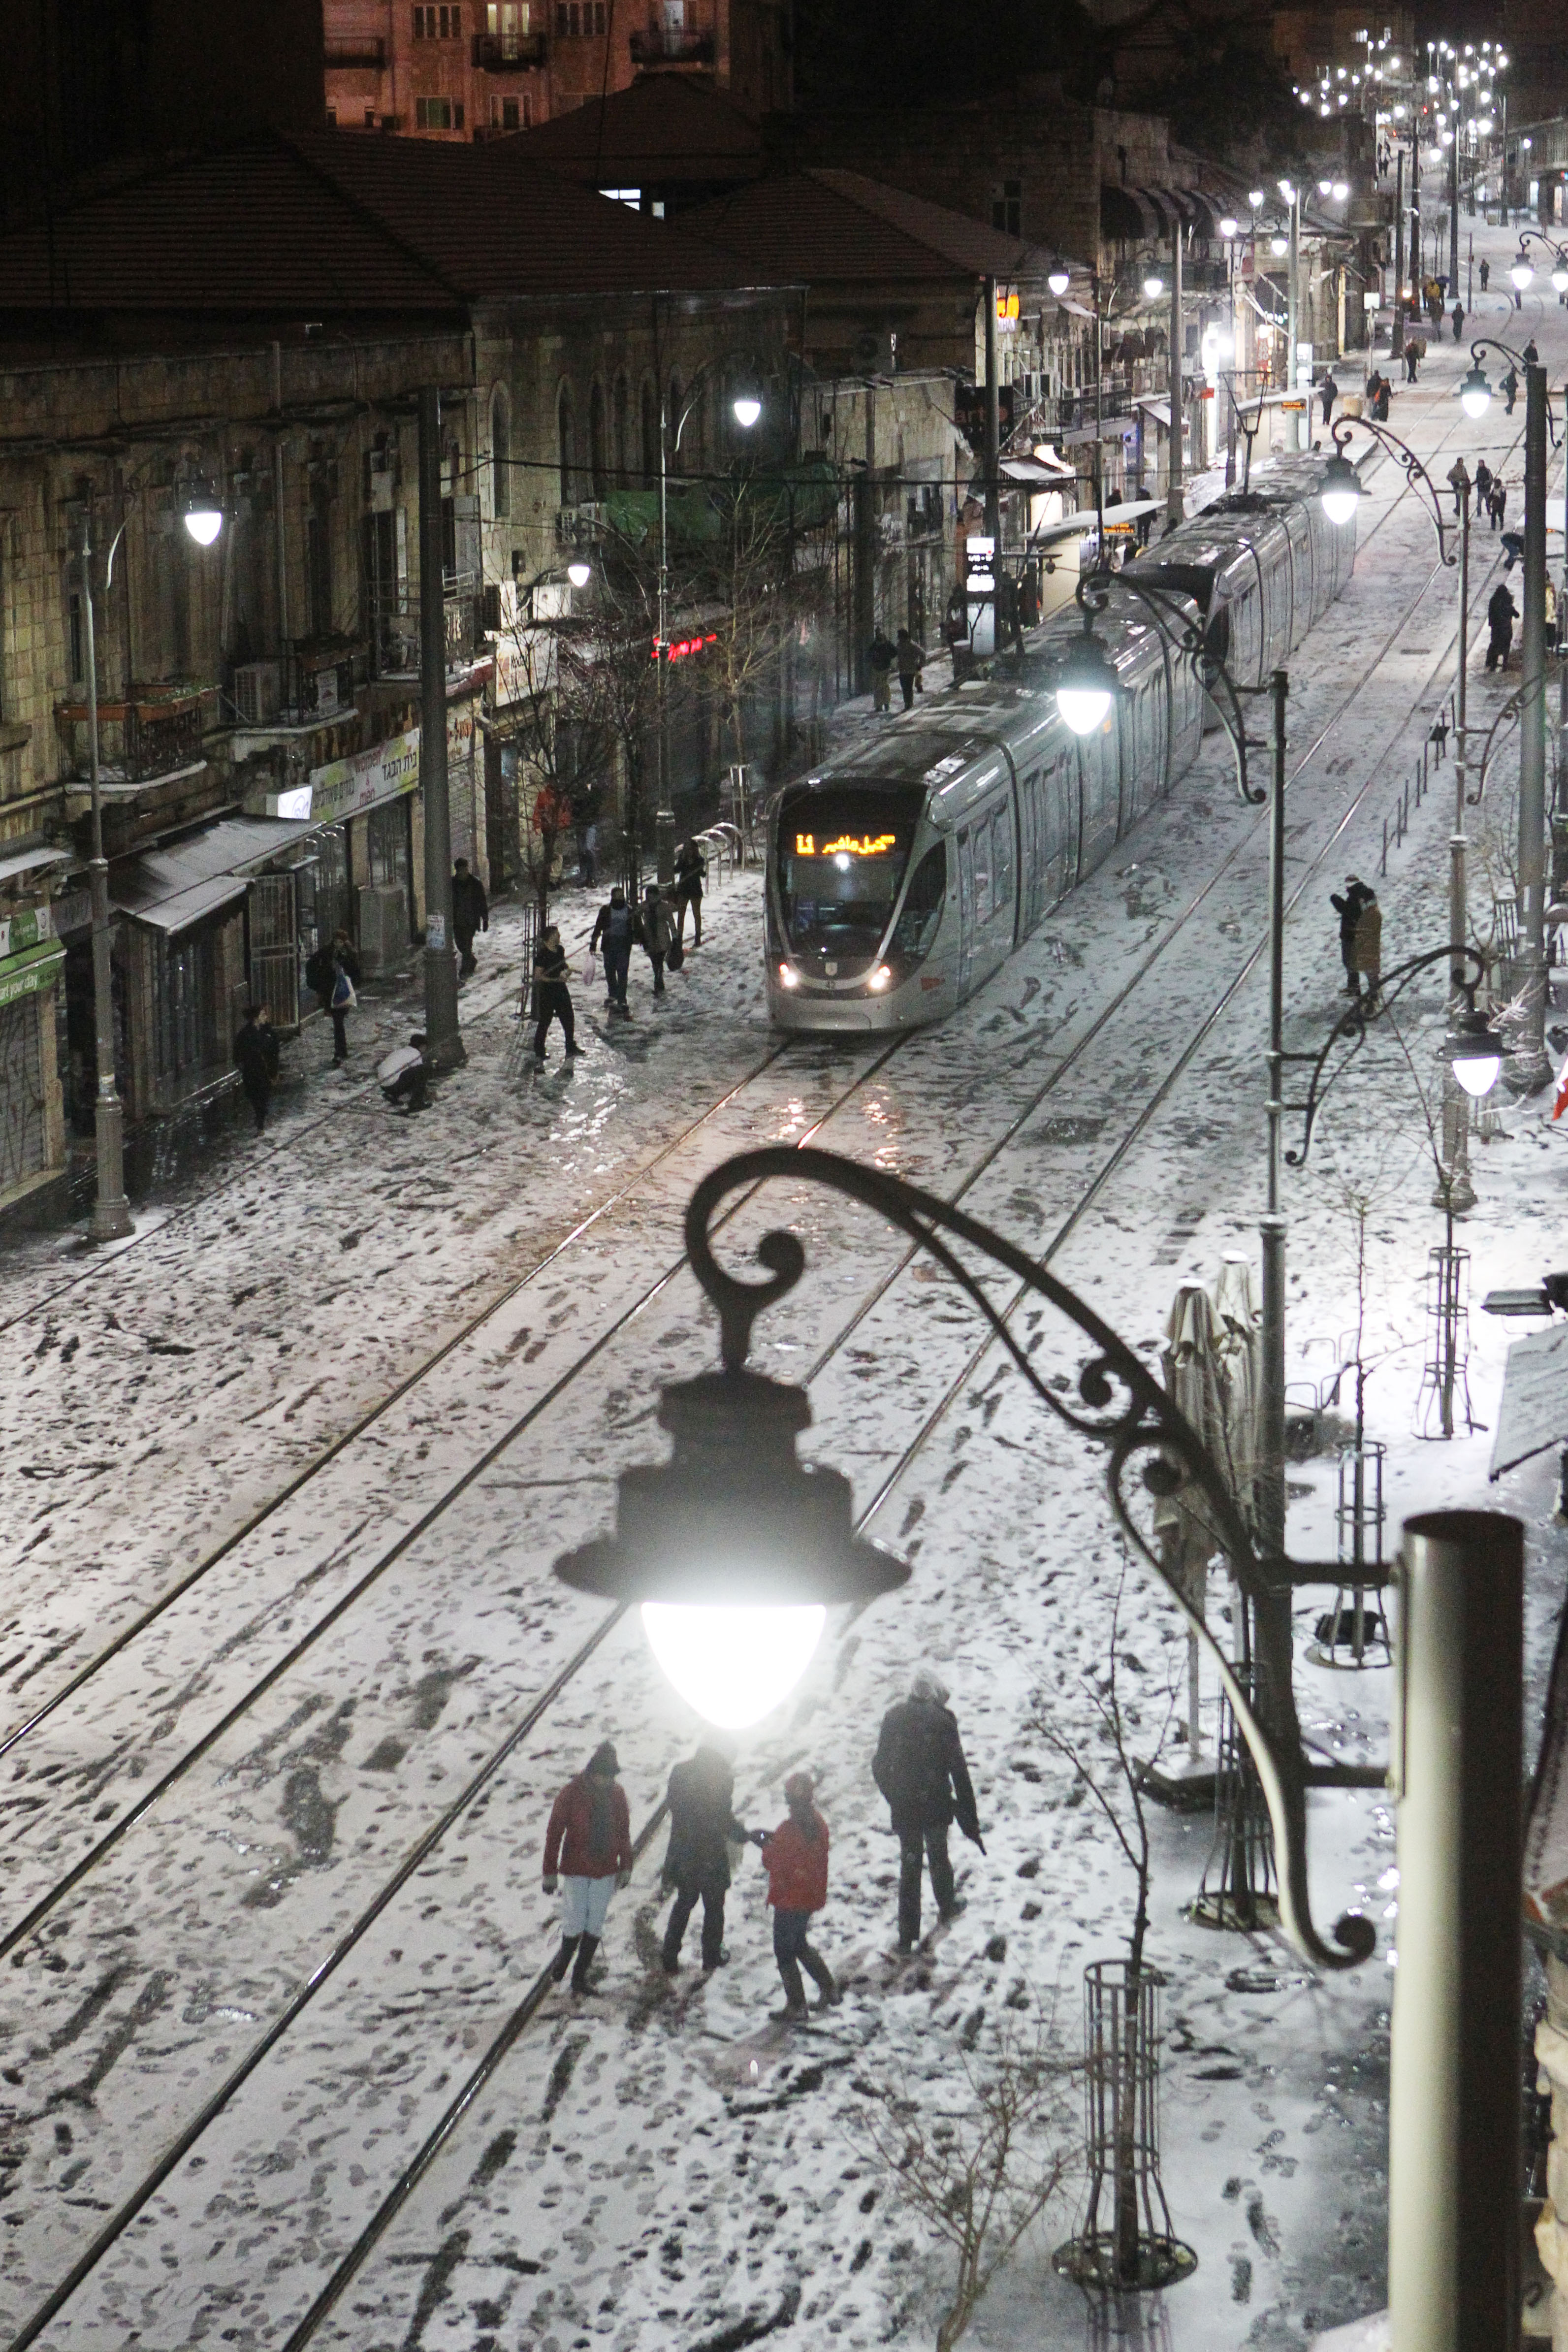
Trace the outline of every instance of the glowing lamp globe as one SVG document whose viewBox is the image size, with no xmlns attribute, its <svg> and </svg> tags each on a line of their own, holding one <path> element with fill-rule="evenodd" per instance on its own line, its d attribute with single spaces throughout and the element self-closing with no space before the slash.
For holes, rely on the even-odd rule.
<svg viewBox="0 0 1568 2352">
<path fill-rule="evenodd" d="M 1448 1064 L 1458 1083 L 1470 1097 L 1479 1098 L 1490 1091 L 1499 1076 L 1506 1049 L 1485 1014 L 1476 1008 L 1471 995 L 1465 1012 L 1457 1017 L 1440 1050 L 1441 1058 Z"/>
<path fill-rule="evenodd" d="M 1335 527 L 1342 527 L 1350 522 L 1356 513 L 1363 493 L 1362 487 L 1352 464 L 1343 454 L 1337 453 L 1325 463 L 1320 499 L 1325 515 Z"/>
<path fill-rule="evenodd" d="M 591 566 L 586 559 L 579 558 L 569 562 L 566 568 L 568 580 L 573 588 L 580 589 L 586 586 L 591 574 Z"/>
<path fill-rule="evenodd" d="M 1521 252 L 1509 269 L 1510 279 L 1518 291 L 1524 291 L 1532 281 L 1533 272 L 1532 267 Z"/>
<path fill-rule="evenodd" d="M 1335 181 L 1333 185 L 1332 194 L 1334 201 L 1341 202 L 1347 200 L 1350 192 L 1348 184 L 1343 181 Z"/>
<path fill-rule="evenodd" d="M 1218 223 L 1218 232 L 1221 239 L 1228 242 L 1235 239 L 1239 232 L 1239 223 L 1234 216 L 1225 215 Z"/>
<path fill-rule="evenodd" d="M 1055 691 L 1059 713 L 1071 730 L 1080 736 L 1089 736 L 1104 723 L 1112 707 L 1117 685 L 1116 674 L 1102 642 L 1090 631 L 1071 648 L 1057 675 Z"/>
<path fill-rule="evenodd" d="M 570 1587 L 619 1605 L 639 1607 L 649 1648 L 678 1694 L 707 1722 L 733 1732 L 752 1727 L 784 1702 L 811 1663 L 831 1605 L 865 1602 L 900 1587 L 910 1575 L 905 1562 L 854 1534 L 850 1482 L 831 1468 L 800 1463 L 795 1443 L 812 1417 L 804 1391 L 743 1370 L 706 1374 L 663 1390 L 658 1418 L 674 1442 L 669 1462 L 630 1467 L 619 1478 L 616 1532 L 558 1559 L 554 1573 Z"/>
<path fill-rule="evenodd" d="M 214 542 L 223 526 L 223 511 L 216 497 L 204 486 L 198 486 L 188 494 L 184 502 L 183 520 L 188 535 L 198 546 L 208 547 Z"/>
<path fill-rule="evenodd" d="M 1472 364 L 1460 387 L 1460 403 L 1466 416 L 1478 421 L 1486 412 L 1491 399 L 1491 388 L 1488 378 L 1478 362 Z"/>
<path fill-rule="evenodd" d="M 1263 191 L 1260 190 L 1249 191 L 1249 204 L 1255 210 L 1262 205 L 1264 199 Z"/>
<path fill-rule="evenodd" d="M 761 413 L 762 403 L 753 394 L 741 394 L 735 398 L 732 404 L 735 419 L 743 430 L 750 430 L 758 422 Z"/>
<path fill-rule="evenodd" d="M 1152 299 L 1160 296 L 1165 291 L 1165 281 L 1159 274 L 1151 272 L 1143 279 L 1143 290 L 1145 296 Z"/>
<path fill-rule="evenodd" d="M 1276 235 L 1270 238 L 1270 250 L 1276 256 L 1282 256 L 1289 251 L 1289 238 L 1282 235 Z"/>
<path fill-rule="evenodd" d="M 1047 283 L 1052 295 L 1060 298 L 1068 292 L 1071 285 L 1071 273 L 1065 266 L 1059 264 L 1048 273 Z"/>
<path fill-rule="evenodd" d="M 1559 261 L 1551 273 L 1551 282 L 1554 291 L 1561 294 L 1568 291 L 1568 264 Z"/>
</svg>

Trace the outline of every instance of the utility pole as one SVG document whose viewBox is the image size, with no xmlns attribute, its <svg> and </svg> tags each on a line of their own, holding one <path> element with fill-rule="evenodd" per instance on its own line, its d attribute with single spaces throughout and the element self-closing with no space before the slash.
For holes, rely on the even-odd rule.
<svg viewBox="0 0 1568 2352">
<path fill-rule="evenodd" d="M 1404 186 L 1404 152 L 1402 144 L 1396 147 L 1396 241 L 1395 270 L 1396 274 L 1395 299 L 1390 347 L 1391 358 L 1396 359 L 1403 355 L 1404 341 L 1405 225 Z"/>
<path fill-rule="evenodd" d="M 456 968 L 451 934 L 452 865 L 447 759 L 445 606 L 442 527 L 440 394 L 436 386 L 424 386 L 419 393 L 418 427 L 421 634 L 421 745 L 420 775 L 423 816 L 425 919 L 424 976 L 426 1057 L 437 1070 L 460 1066 L 466 1058 L 458 1024 Z"/>
<path fill-rule="evenodd" d="M 78 548 L 84 659 L 88 689 L 91 845 L 89 870 L 96 1072 L 95 1121 L 96 1196 L 89 1234 L 95 1242 L 127 1237 L 134 1229 L 123 1184 L 123 1110 L 116 1082 L 108 868 L 103 845 L 99 708 L 93 592 L 90 500 L 84 499 L 80 508 Z"/>
<path fill-rule="evenodd" d="M 1262 1288 L 1260 1475 L 1256 1480 L 1260 1553 L 1266 1563 L 1284 1556 L 1286 1509 L 1286 1220 L 1282 1207 L 1283 934 L 1285 912 L 1285 824 L 1288 673 L 1276 669 L 1269 686 L 1273 717 L 1268 898 L 1269 924 L 1269 1044 L 1267 1058 L 1267 1186 L 1265 1213 L 1260 1221 Z M 1281 1741 L 1300 1737 L 1293 1696 L 1291 1606 L 1289 1591 L 1254 1603 L 1259 1703 L 1267 1721 Z"/>
<path fill-rule="evenodd" d="M 1545 370 L 1526 362 L 1522 664 L 1520 766 L 1519 899 L 1523 946 L 1524 1019 L 1522 1036 L 1510 1068 L 1509 1083 L 1519 1094 L 1538 1091 L 1552 1075 L 1544 1039 L 1547 978 L 1545 953 L 1545 831 L 1544 630 L 1547 409 Z"/>
<path fill-rule="evenodd" d="M 1449 275 L 1450 304 L 1458 301 L 1458 263 L 1459 245 L 1458 211 L 1458 163 L 1459 139 L 1457 125 L 1450 151 L 1449 226 Z"/>
<path fill-rule="evenodd" d="M 1167 528 L 1174 528 L 1184 520 L 1183 471 L 1183 346 L 1182 228 L 1178 218 L 1173 225 L 1172 244 L 1173 261 L 1169 331 L 1168 400 L 1170 412 L 1169 458 L 1166 511 Z"/>
<path fill-rule="evenodd" d="M 998 379 L 997 329 L 997 279 L 988 276 L 984 281 L 985 320 L 984 334 L 985 373 L 985 399 L 983 451 L 986 533 L 994 541 L 994 575 L 998 577 L 1001 554 L 1000 539 L 998 478 L 999 435 L 999 392 Z"/>
<path fill-rule="evenodd" d="M 1284 446 L 1287 453 L 1297 451 L 1301 447 L 1301 412 L 1291 404 L 1299 397 L 1298 386 L 1299 366 L 1297 352 L 1299 328 L 1299 301 L 1298 288 L 1300 192 L 1292 186 L 1289 229 L 1288 292 L 1288 350 Z"/>
<path fill-rule="evenodd" d="M 1467 713 L 1469 585 L 1471 483 L 1461 457 L 1458 462 L 1459 554 L 1455 748 L 1455 821 L 1450 841 L 1450 1005 L 1455 1012 L 1463 1008 L 1461 990 L 1468 929 L 1466 807 L 1468 786 Z M 1452 1214 L 1467 1213 L 1477 1201 L 1469 1166 L 1469 1097 L 1454 1077 L 1451 1068 L 1446 1068 L 1444 1081 L 1444 1172 L 1433 1202 Z"/>
</svg>

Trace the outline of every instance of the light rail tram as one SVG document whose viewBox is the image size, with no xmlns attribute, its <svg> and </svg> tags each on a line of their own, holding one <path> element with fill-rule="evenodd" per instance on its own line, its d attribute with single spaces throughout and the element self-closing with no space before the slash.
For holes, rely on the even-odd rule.
<svg viewBox="0 0 1568 2352">
<path fill-rule="evenodd" d="M 1026 634 L 1022 657 L 998 656 L 993 676 L 928 702 L 819 772 L 782 788 L 770 814 L 766 883 L 767 986 L 770 1017 L 783 1030 L 823 1033 L 892 1030 L 938 1020 L 981 984 L 1189 768 L 1218 715 L 1146 607 L 1112 578 L 1108 605 L 1094 625 L 1118 676 L 1119 692 L 1101 732 L 1080 739 L 1058 714 L 1053 677 L 1083 628 L 1075 605 Z M 1126 568 L 1203 625 L 1209 644 L 1240 686 L 1262 685 L 1342 592 L 1354 568 L 1354 524 L 1333 526 L 1321 509 L 1321 465 L 1306 457 L 1271 465 L 1248 491 L 1227 496 L 1167 534 Z"/>
</svg>

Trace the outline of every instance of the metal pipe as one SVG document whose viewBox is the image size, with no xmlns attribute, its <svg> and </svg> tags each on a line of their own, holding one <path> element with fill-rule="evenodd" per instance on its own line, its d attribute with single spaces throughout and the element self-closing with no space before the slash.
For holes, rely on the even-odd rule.
<svg viewBox="0 0 1568 2352">
<path fill-rule="evenodd" d="M 999 515 L 998 469 L 999 447 L 999 395 L 998 373 L 996 299 L 997 281 L 992 276 L 984 279 L 985 320 L 984 341 L 985 362 L 984 464 L 986 531 L 993 541 L 996 563 L 999 567 L 1001 553 Z"/>
<path fill-rule="evenodd" d="M 1184 520 L 1183 477 L 1183 310 L 1181 225 L 1179 219 L 1173 224 L 1172 245 L 1173 258 L 1169 331 L 1168 398 L 1170 413 L 1169 456 L 1166 509 L 1167 526 L 1173 528 Z"/>
<path fill-rule="evenodd" d="M 668 377 L 662 370 L 659 394 L 659 559 L 657 590 L 656 678 L 656 868 L 659 883 L 674 879 L 674 816 L 670 803 L 670 767 L 667 688 L 669 653 L 668 613 L 669 594 L 668 505 Z M 640 838 L 632 838 L 627 844 L 626 881 L 633 908 L 641 901 Z M 634 824 L 640 824 L 640 807 L 634 814 Z"/>
<path fill-rule="evenodd" d="M 286 708 L 287 696 L 288 606 L 287 555 L 285 527 L 285 467 L 282 425 L 282 368 L 280 345 L 276 341 L 272 346 L 274 407 L 280 420 L 273 449 L 276 577 L 278 652 L 283 671 L 281 684 Z"/>
<path fill-rule="evenodd" d="M 1265 1213 L 1260 1220 L 1262 1293 L 1260 1471 L 1256 1484 L 1260 1552 L 1266 1560 L 1284 1555 L 1286 1508 L 1286 1220 L 1282 1208 L 1283 931 L 1286 908 L 1285 824 L 1288 674 L 1277 669 L 1270 680 L 1273 719 L 1269 867 L 1269 1045 L 1267 1057 L 1267 1184 Z M 1254 1604 L 1259 1710 L 1278 1738 L 1300 1739 L 1291 1679 L 1292 1646 L 1291 1599 L 1288 1592 Z"/>
<path fill-rule="evenodd" d="M 1449 287 L 1451 302 L 1456 305 L 1459 299 L 1458 280 L 1458 138 L 1457 125 L 1450 151 L 1449 230 Z"/>
<path fill-rule="evenodd" d="M 423 814 L 425 912 L 424 976 L 426 1056 L 438 1070 L 460 1066 L 466 1058 L 458 1024 L 456 968 L 452 936 L 452 857 L 446 749 L 445 629 L 441 484 L 441 412 L 438 388 L 420 388 L 418 428 L 421 633 L 421 783 Z"/>
<path fill-rule="evenodd" d="M 1286 395 L 1284 446 L 1287 452 L 1298 451 L 1301 445 L 1301 411 L 1291 404 L 1299 397 L 1298 383 L 1299 293 L 1298 289 L 1300 194 L 1293 190 L 1291 201 L 1289 234 Z"/>
<path fill-rule="evenodd" d="M 1396 147 L 1396 180 L 1395 218 L 1396 248 L 1395 257 L 1396 288 L 1390 347 L 1391 358 L 1398 358 L 1403 354 L 1404 341 L 1405 224 L 1404 188 L 1404 149 L 1402 143 Z"/>
<path fill-rule="evenodd" d="M 89 1234 L 95 1242 L 126 1237 L 134 1230 L 123 1183 L 123 1109 L 116 1082 L 108 867 L 103 841 L 98 682 L 93 595 L 90 500 L 84 499 L 80 507 L 78 548 L 84 659 L 89 710 L 91 850 L 89 870 L 96 1074 L 95 1116 L 96 1194 Z"/>
<path fill-rule="evenodd" d="M 1455 709 L 1455 825 L 1450 839 L 1449 941 L 1454 957 L 1450 971 L 1450 1006 L 1455 1011 L 1462 1009 L 1463 953 L 1468 940 L 1468 907 L 1466 815 L 1468 780 L 1467 731 L 1469 586 L 1471 485 L 1461 457 L 1458 496 L 1460 508 L 1458 635 Z M 1445 1114 L 1450 1145 L 1436 1202 L 1452 1214 L 1466 1214 L 1477 1202 L 1469 1161 L 1469 1097 L 1447 1067 L 1444 1081 Z"/>
<path fill-rule="evenodd" d="M 1519 889 L 1524 990 L 1524 1029 L 1509 1071 L 1510 1085 L 1517 1093 L 1534 1092 L 1546 1084 L 1552 1072 L 1544 1040 L 1547 979 L 1545 954 L 1545 728 L 1544 632 L 1547 406 L 1545 369 L 1525 364 L 1526 400 L 1522 646 L 1519 824 Z"/>
<path fill-rule="evenodd" d="M 1522 1523 L 1499 1513 L 1434 1512 L 1404 1522 L 1397 1707 L 1392 1780 L 1397 1800 L 1398 1964 L 1394 1979 L 1390 2118 L 1389 2284 L 1392 2343 L 1427 2352 L 1512 2352 L 1518 2341 L 1520 2242 L 1520 2070 L 1522 1729 Z"/>
</svg>

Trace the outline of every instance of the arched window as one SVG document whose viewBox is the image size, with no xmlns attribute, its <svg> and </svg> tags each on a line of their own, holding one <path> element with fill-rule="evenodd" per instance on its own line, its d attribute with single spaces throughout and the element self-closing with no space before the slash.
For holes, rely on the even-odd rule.
<svg viewBox="0 0 1568 2352">
<path fill-rule="evenodd" d="M 570 386 L 562 384 L 558 400 L 558 423 L 560 498 L 562 508 L 570 507 L 577 502 L 575 439 L 573 408 Z"/>
<path fill-rule="evenodd" d="M 613 445 L 614 487 L 621 489 L 629 487 L 633 469 L 630 439 L 630 394 L 626 376 L 622 373 L 616 378 L 613 398 Z"/>
<path fill-rule="evenodd" d="M 607 424 L 605 395 L 601 383 L 596 379 L 591 390 L 590 420 L 590 459 L 591 481 L 591 496 L 596 501 L 604 499 L 608 488 Z"/>
<path fill-rule="evenodd" d="M 669 442 L 668 462 L 672 471 L 683 470 L 686 460 L 687 444 L 681 428 L 685 402 L 685 387 L 679 375 L 673 373 L 669 380 L 667 414 Z"/>
<path fill-rule="evenodd" d="M 642 474 L 644 488 L 657 487 L 660 468 L 659 449 L 659 419 L 656 390 L 652 379 L 644 379 L 641 398 Z"/>
<path fill-rule="evenodd" d="M 511 514 L 510 422 L 509 396 L 505 386 L 498 383 L 492 390 L 490 412 L 492 515 L 496 520 L 508 520 Z"/>
</svg>

